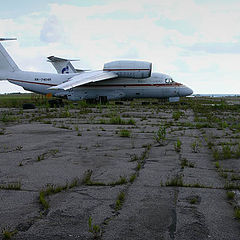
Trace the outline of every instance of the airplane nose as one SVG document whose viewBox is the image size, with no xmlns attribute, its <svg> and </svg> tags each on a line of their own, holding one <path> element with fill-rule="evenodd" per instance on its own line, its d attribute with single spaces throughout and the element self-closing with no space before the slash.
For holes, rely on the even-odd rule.
<svg viewBox="0 0 240 240">
<path fill-rule="evenodd" d="M 193 90 L 192 89 L 188 87 L 185 87 L 181 89 L 179 93 L 180 96 L 188 96 L 192 94 L 193 92 Z"/>
<path fill-rule="evenodd" d="M 193 90 L 191 88 L 187 87 L 186 92 L 187 97 L 188 95 L 192 95 L 193 94 Z"/>
</svg>

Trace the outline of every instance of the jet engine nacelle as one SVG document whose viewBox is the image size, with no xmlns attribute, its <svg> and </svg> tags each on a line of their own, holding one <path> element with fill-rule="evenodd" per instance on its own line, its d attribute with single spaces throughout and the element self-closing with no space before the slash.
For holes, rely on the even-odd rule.
<svg viewBox="0 0 240 240">
<path fill-rule="evenodd" d="M 103 70 L 106 71 L 110 71 L 115 73 L 119 76 L 117 77 L 132 78 L 137 78 L 141 79 L 143 78 L 147 78 L 151 76 L 152 67 L 152 63 L 143 61 L 135 61 L 123 60 L 121 61 L 114 61 L 107 63 L 104 64 L 104 66 Z"/>
</svg>

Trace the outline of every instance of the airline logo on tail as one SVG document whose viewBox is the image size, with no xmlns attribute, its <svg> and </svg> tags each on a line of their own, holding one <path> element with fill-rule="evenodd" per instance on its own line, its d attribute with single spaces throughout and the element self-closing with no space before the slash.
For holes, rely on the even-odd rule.
<svg viewBox="0 0 240 240">
<path fill-rule="evenodd" d="M 67 66 L 62 69 L 62 74 L 69 74 L 69 67 Z"/>
</svg>

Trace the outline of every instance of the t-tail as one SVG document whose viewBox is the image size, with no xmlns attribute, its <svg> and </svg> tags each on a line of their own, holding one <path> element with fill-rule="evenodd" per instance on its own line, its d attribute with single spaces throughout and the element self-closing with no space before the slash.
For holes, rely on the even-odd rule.
<svg viewBox="0 0 240 240">
<path fill-rule="evenodd" d="M 52 64 L 56 70 L 58 74 L 62 74 L 77 73 L 81 73 L 85 71 L 90 71 L 88 70 L 78 69 L 74 68 L 74 67 L 71 63 L 71 61 L 78 61 L 80 60 L 73 59 L 69 59 L 61 58 L 53 56 L 49 56 L 48 58 L 48 62 L 51 62 Z"/>
<path fill-rule="evenodd" d="M 11 72 L 20 71 L 20 70 L 16 64 L 10 56 L 0 42 L 0 75 L 5 74 Z M 0 38 L 0 41 L 12 40 L 16 40 L 16 38 Z M 6 80 L 1 77 L 0 80 Z"/>
<path fill-rule="evenodd" d="M 75 61 L 77 60 L 73 60 L 61 58 L 53 56 L 49 56 L 51 57 L 48 57 L 48 61 L 52 63 L 55 68 L 57 72 L 57 73 L 62 74 L 77 73 L 77 71 L 73 66 L 70 61 Z"/>
</svg>

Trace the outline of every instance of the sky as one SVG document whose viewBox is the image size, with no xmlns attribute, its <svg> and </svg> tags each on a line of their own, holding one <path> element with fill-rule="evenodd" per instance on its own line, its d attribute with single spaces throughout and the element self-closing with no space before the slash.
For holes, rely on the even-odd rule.
<svg viewBox="0 0 240 240">
<path fill-rule="evenodd" d="M 149 61 L 153 63 L 153 72 L 159 72 L 169 74 L 175 81 L 183 83 L 192 88 L 195 94 L 240 94 L 240 0 L 234 0 L 92 0 L 43 0 L 39 1 L 25 0 L 10 0 L 2 2 L 0 10 L 0 37 L 17 37 L 18 41 L 11 41 L 2 43 L 21 70 L 55 73 L 55 69 L 50 63 L 46 61 L 46 57 L 53 55 L 60 57 L 81 60 L 72 64 L 77 68 L 97 70 L 103 68 L 103 64 L 110 61 L 128 59 Z M 0 81 L 0 93 L 19 92 L 25 92 L 22 88 L 4 81 Z"/>
</svg>

